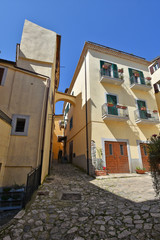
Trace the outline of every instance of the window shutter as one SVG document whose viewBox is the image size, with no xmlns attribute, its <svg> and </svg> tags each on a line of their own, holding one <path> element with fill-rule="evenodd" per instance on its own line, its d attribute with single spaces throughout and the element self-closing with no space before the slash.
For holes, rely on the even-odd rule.
<svg viewBox="0 0 160 240">
<path fill-rule="evenodd" d="M 100 60 L 100 71 L 101 75 L 105 75 L 105 69 L 101 67 L 103 66 L 105 62 Z"/>
<path fill-rule="evenodd" d="M 4 68 L 0 68 L 0 84 L 1 86 L 3 76 L 4 70 Z"/>
<path fill-rule="evenodd" d="M 132 69 L 128 68 L 129 72 L 130 79 L 133 75 L 133 73 Z"/>
<path fill-rule="evenodd" d="M 157 93 L 159 92 L 158 85 L 156 84 L 152 85 L 154 86 L 154 90 L 156 94 Z"/>
<path fill-rule="evenodd" d="M 153 74 L 154 73 L 153 64 L 150 68 L 150 73 Z"/>
<path fill-rule="evenodd" d="M 113 73 L 113 77 L 116 78 L 118 78 L 118 69 L 116 64 L 112 64 Z"/>
<path fill-rule="evenodd" d="M 159 66 L 160 69 L 160 57 L 157 61 Z"/>
<path fill-rule="evenodd" d="M 133 84 L 134 83 L 134 79 L 133 76 L 134 76 L 133 72 L 131 68 L 128 68 L 130 80 L 130 83 Z"/>
<path fill-rule="evenodd" d="M 100 61 L 100 69 L 102 69 L 102 65 L 103 66 L 105 62 L 101 60 Z"/>
<path fill-rule="evenodd" d="M 139 73 L 141 84 L 145 84 L 145 82 L 143 72 L 139 71 Z"/>
</svg>

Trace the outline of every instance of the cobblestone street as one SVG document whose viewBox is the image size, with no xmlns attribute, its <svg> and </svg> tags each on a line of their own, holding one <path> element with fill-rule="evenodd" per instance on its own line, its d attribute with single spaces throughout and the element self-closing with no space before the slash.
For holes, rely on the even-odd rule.
<svg viewBox="0 0 160 240">
<path fill-rule="evenodd" d="M 33 198 L 31 203 L 27 208 L 23 215 L 18 218 L 13 220 L 10 225 L 0 234 L 0 239 L 7 240 L 33 239 L 44 240 L 50 239 L 57 240 L 88 240 L 92 239 L 97 240 L 114 240 L 118 239 L 133 240 L 139 239 L 142 240 L 160 240 L 160 201 L 155 199 L 155 195 L 152 186 L 152 181 L 149 175 L 134 177 L 99 179 L 94 179 L 88 176 L 83 172 L 73 166 L 68 164 L 55 166 L 51 175 L 39 189 Z"/>
</svg>

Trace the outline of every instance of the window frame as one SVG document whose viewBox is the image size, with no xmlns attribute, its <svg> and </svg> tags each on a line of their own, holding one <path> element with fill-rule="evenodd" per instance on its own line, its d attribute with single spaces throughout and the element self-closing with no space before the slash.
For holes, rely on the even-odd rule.
<svg viewBox="0 0 160 240">
<path fill-rule="evenodd" d="M 2 80 L 0 82 L 0 86 L 4 86 L 4 84 L 5 82 L 8 69 L 8 68 L 1 66 L 0 67 L 2 69 L 4 69 L 3 76 L 2 75 Z"/>
<path fill-rule="evenodd" d="M 153 66 L 154 72 L 158 70 L 159 68 L 159 63 L 157 61 Z"/>
<path fill-rule="evenodd" d="M 70 131 L 73 127 L 73 117 L 71 117 L 70 120 Z"/>
<path fill-rule="evenodd" d="M 12 117 L 12 124 L 11 135 L 20 136 L 28 136 L 28 132 L 29 122 L 30 116 L 26 115 L 13 114 Z M 24 130 L 23 132 L 17 132 L 16 129 L 17 123 L 17 119 L 25 119 L 25 123 Z"/>
</svg>

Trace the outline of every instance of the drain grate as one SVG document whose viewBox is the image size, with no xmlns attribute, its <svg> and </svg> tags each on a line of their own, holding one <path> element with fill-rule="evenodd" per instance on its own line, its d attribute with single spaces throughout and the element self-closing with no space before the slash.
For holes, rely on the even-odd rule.
<svg viewBox="0 0 160 240">
<path fill-rule="evenodd" d="M 79 193 L 62 193 L 61 201 L 62 200 L 81 200 L 81 194 Z"/>
</svg>

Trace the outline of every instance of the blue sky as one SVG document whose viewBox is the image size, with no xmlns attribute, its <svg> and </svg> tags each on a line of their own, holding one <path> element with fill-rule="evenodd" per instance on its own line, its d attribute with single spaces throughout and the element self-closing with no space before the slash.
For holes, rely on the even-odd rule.
<svg viewBox="0 0 160 240">
<path fill-rule="evenodd" d="M 70 84 L 85 41 L 90 41 L 94 42 L 143 57 L 150 60 L 160 55 L 160 45 L 159 41 L 160 35 L 159 27 L 160 7 L 160 0 L 74 0 L 44 0 L 1 0 L 0 27 L 1 31 L 0 46 L 0 58 L 15 61 L 16 44 L 20 43 L 24 20 L 27 19 L 41 26 L 54 31 L 62 36 L 61 47 L 61 67 L 59 91 L 63 92 Z M 62 107 L 62 103 L 56 103 L 56 113 L 61 113 Z"/>
</svg>

